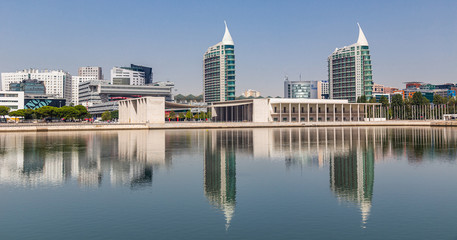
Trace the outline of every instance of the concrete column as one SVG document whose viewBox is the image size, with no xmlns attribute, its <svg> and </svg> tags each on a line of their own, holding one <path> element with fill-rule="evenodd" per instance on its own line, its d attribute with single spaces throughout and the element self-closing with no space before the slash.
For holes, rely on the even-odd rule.
<svg viewBox="0 0 457 240">
<path fill-rule="evenodd" d="M 375 105 L 373 105 L 373 122 L 375 119 Z"/>
<path fill-rule="evenodd" d="M 318 122 L 318 121 L 319 107 L 317 103 L 316 104 L 316 122 Z"/>
<path fill-rule="evenodd" d="M 336 106 L 334 103 L 332 109 L 333 107 L 333 122 L 337 121 L 336 120 Z"/>
<path fill-rule="evenodd" d="M 360 121 L 360 104 L 357 103 L 357 121 Z"/>
<path fill-rule="evenodd" d="M 327 104 L 325 104 L 325 122 L 327 122 Z"/>
<path fill-rule="evenodd" d="M 291 122 L 292 111 L 291 104 L 290 102 L 289 105 L 289 110 L 288 108 L 289 114 L 289 122 Z"/>
<path fill-rule="evenodd" d="M 348 105 L 350 106 L 350 109 L 349 120 L 352 121 L 352 104 Z"/>
<path fill-rule="evenodd" d="M 310 112 L 309 102 L 307 105 L 307 122 L 311 121 L 310 120 L 310 115 L 309 117 L 310 113 L 309 110 Z"/>
<path fill-rule="evenodd" d="M 279 107 L 279 111 L 280 113 L 279 118 L 279 122 L 282 122 L 282 106 L 280 102 Z"/>
<path fill-rule="evenodd" d="M 299 102 L 298 107 L 298 122 L 301 122 L 301 106 Z"/>
<path fill-rule="evenodd" d="M 344 117 L 343 104 L 341 104 L 341 121 L 344 122 Z"/>
</svg>

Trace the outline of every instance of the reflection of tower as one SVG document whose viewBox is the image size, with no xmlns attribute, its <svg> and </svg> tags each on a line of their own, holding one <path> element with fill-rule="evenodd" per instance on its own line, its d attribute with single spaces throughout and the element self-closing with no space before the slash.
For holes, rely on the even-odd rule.
<svg viewBox="0 0 457 240">
<path fill-rule="evenodd" d="M 330 162 L 330 181 L 332 191 L 336 194 L 338 199 L 344 201 L 357 204 L 360 209 L 362 217 L 362 225 L 364 226 L 366 223 L 370 214 L 372 199 L 374 180 L 374 153 L 372 148 L 368 148 L 363 150 L 359 148 L 359 149 L 350 151 L 348 154 L 343 156 L 335 155 Z"/>
<path fill-rule="evenodd" d="M 207 143 L 205 148 L 204 163 L 204 193 L 212 205 L 217 207 L 224 212 L 226 220 L 226 230 L 229 226 L 234 214 L 236 201 L 236 160 L 234 143 L 236 143 L 235 134 L 231 131 L 211 131 L 206 139 Z"/>
</svg>

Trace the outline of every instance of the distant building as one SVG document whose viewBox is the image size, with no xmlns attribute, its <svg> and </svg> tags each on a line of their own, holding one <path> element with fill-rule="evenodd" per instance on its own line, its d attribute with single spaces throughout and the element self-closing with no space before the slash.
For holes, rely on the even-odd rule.
<svg viewBox="0 0 457 240">
<path fill-rule="evenodd" d="M 399 90 L 398 88 L 388 87 L 384 86 L 384 92 L 382 93 L 387 94 L 395 94 L 393 93 Z"/>
<path fill-rule="evenodd" d="M 329 99 L 329 82 L 326 80 L 322 80 L 317 82 L 318 86 L 317 91 L 317 98 L 320 99 Z"/>
<path fill-rule="evenodd" d="M 371 57 L 367 40 L 359 24 L 359 34 L 358 41 L 352 45 L 337 49 L 328 57 L 328 71 L 330 91 L 330 99 L 345 99 L 351 102 L 356 102 L 357 98 L 364 95 L 369 99 L 372 97 L 373 86 L 372 69 Z"/>
<path fill-rule="evenodd" d="M 93 67 L 80 67 L 78 71 L 78 76 L 83 77 L 91 77 L 91 79 L 99 80 L 104 79 L 101 66 L 100 68 L 95 66 Z"/>
<path fill-rule="evenodd" d="M 4 106 L 9 107 L 12 111 L 20 109 L 24 109 L 24 92 L 18 92 L 4 91 L 0 91 L 0 106 Z"/>
<path fill-rule="evenodd" d="M 35 79 L 39 81 L 43 81 L 46 88 L 46 94 L 55 96 L 59 98 L 65 98 L 69 102 L 71 101 L 72 85 L 72 79 L 70 74 L 62 70 L 47 70 L 28 69 L 24 70 L 11 73 L 1 73 L 2 85 L 2 89 L 5 91 L 9 91 L 10 83 L 17 83 L 27 79 Z"/>
<path fill-rule="evenodd" d="M 290 81 L 286 76 L 284 83 L 284 98 L 298 98 L 313 99 L 317 99 L 318 97 L 318 81 Z"/>
<path fill-rule="evenodd" d="M 384 92 L 384 85 L 378 84 L 373 84 L 373 92 L 371 93 L 376 94 L 383 94 Z"/>
<path fill-rule="evenodd" d="M 381 97 L 383 96 L 387 98 L 389 103 L 391 102 L 391 95 L 389 94 L 378 93 L 374 93 L 373 96 L 374 99 L 375 97 L 376 101 L 376 102 L 380 102 Z"/>
<path fill-rule="evenodd" d="M 145 73 L 142 71 L 137 71 L 120 67 L 113 67 L 111 71 L 111 84 L 114 85 L 145 85 Z"/>
<path fill-rule="evenodd" d="M 132 64 L 131 64 L 129 68 L 127 67 L 122 67 L 125 69 L 142 72 L 144 72 L 145 76 L 145 84 L 152 84 L 153 82 L 153 75 L 152 68 L 138 65 Z"/>
<path fill-rule="evenodd" d="M 261 93 L 258 91 L 250 89 L 246 90 L 243 94 L 244 97 L 256 97 L 256 98 L 261 96 Z"/>
<path fill-rule="evenodd" d="M 79 85 L 83 82 L 91 81 L 95 80 L 99 80 L 98 77 L 99 76 L 72 76 L 72 98 L 71 103 L 73 103 L 75 105 L 79 105 Z"/>
<path fill-rule="evenodd" d="M 66 105 L 66 99 L 60 98 L 55 98 L 51 96 L 46 95 L 42 96 L 34 95 L 36 96 L 29 96 L 25 97 L 24 102 L 24 108 L 27 109 L 36 109 L 44 106 L 61 107 Z"/>
<path fill-rule="evenodd" d="M 45 95 L 46 93 L 46 88 L 43 81 L 40 81 L 36 79 L 25 79 L 27 80 L 23 80 L 20 82 L 11 82 L 9 86 L 9 90 L 12 91 L 19 91 L 24 92 L 25 97 L 26 96 L 33 95 Z"/>
<path fill-rule="evenodd" d="M 225 23 L 225 33 L 222 41 L 215 45 L 208 48 L 203 57 L 203 72 L 204 102 L 215 102 L 235 100 L 235 62 L 234 43 L 228 29 Z"/>
</svg>

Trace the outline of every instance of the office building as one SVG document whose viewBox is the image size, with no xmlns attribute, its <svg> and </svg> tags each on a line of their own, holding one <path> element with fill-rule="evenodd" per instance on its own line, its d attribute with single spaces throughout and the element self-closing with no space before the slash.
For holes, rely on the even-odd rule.
<svg viewBox="0 0 457 240">
<path fill-rule="evenodd" d="M 204 100 L 206 102 L 215 102 L 235 100 L 235 61 L 234 44 L 226 23 L 225 24 L 225 33 L 221 42 L 208 48 L 203 57 L 203 78 Z"/>
<path fill-rule="evenodd" d="M 329 84 L 327 80 L 322 80 L 317 82 L 317 98 L 320 99 L 329 99 Z"/>
<path fill-rule="evenodd" d="M 153 82 L 153 75 L 152 68 L 138 65 L 132 64 L 131 63 L 130 67 L 121 67 L 124 69 L 131 70 L 135 71 L 144 72 L 145 82 L 146 85 L 154 83 Z"/>
<path fill-rule="evenodd" d="M 24 92 L 22 92 L 0 91 L 0 106 L 4 106 L 9 107 L 11 111 L 12 111 L 20 109 L 24 109 Z"/>
<path fill-rule="evenodd" d="M 47 70 L 28 69 L 24 70 L 11 73 L 1 73 L 2 85 L 2 89 L 9 92 L 11 83 L 17 83 L 27 79 L 35 79 L 44 82 L 44 86 L 46 87 L 46 95 L 52 95 L 58 98 L 65 98 L 69 103 L 71 100 L 71 86 L 72 88 L 71 80 L 72 82 L 71 76 L 69 73 L 62 70 Z"/>
<path fill-rule="evenodd" d="M 358 41 L 352 45 L 341 48 L 336 48 L 334 52 L 328 57 L 328 74 L 331 99 L 345 99 L 351 102 L 356 102 L 358 98 L 364 95 L 371 100 L 373 88 L 372 67 L 368 42 L 359 24 L 359 34 Z"/>
<path fill-rule="evenodd" d="M 66 99 L 60 98 L 55 98 L 51 96 L 43 95 L 29 95 L 24 98 L 24 109 L 35 109 L 46 106 L 57 107 L 59 108 L 66 105 Z"/>
<path fill-rule="evenodd" d="M 24 92 L 25 97 L 26 96 L 41 95 L 45 95 L 46 93 L 46 88 L 43 81 L 41 81 L 34 79 L 25 79 L 27 80 L 23 80 L 20 82 L 11 82 L 9 86 L 9 90 L 12 91 L 19 91 Z"/>
<path fill-rule="evenodd" d="M 373 89 L 372 94 L 383 94 L 384 92 L 384 85 L 374 83 L 373 85 Z"/>
<path fill-rule="evenodd" d="M 97 66 L 91 67 L 87 66 L 89 67 L 80 67 L 78 70 L 78 76 L 83 77 L 91 77 L 91 79 L 100 80 L 104 78 L 103 76 L 102 69 L 101 67 L 95 67 Z"/>
<path fill-rule="evenodd" d="M 145 85 L 145 72 L 141 71 L 137 71 L 125 68 L 119 67 L 113 67 L 111 71 L 111 84 L 116 85 Z"/>
<path fill-rule="evenodd" d="M 72 96 L 71 103 L 73 103 L 75 105 L 79 105 L 79 85 L 83 82 L 98 80 L 98 76 L 72 76 Z"/>
<path fill-rule="evenodd" d="M 318 97 L 318 81 L 290 81 L 286 76 L 284 83 L 284 98 L 296 98 L 317 99 Z"/>
</svg>

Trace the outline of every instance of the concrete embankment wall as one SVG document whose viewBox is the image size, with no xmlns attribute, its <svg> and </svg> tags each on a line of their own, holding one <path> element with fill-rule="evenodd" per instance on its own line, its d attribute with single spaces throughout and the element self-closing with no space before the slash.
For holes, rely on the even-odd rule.
<svg viewBox="0 0 457 240">
<path fill-rule="evenodd" d="M 264 123 L 242 122 L 214 122 L 210 123 L 206 122 L 187 122 L 156 124 L 39 124 L 35 125 L 31 124 L 2 124 L 0 127 L 0 132 L 37 132 L 60 131 L 91 131 L 124 130 L 171 129 L 213 129 L 236 128 L 270 128 L 293 127 L 379 127 L 397 126 L 406 127 L 422 126 L 435 127 L 457 127 L 457 121 L 383 121 L 381 122 L 315 122 L 311 123 L 285 122 Z"/>
</svg>

